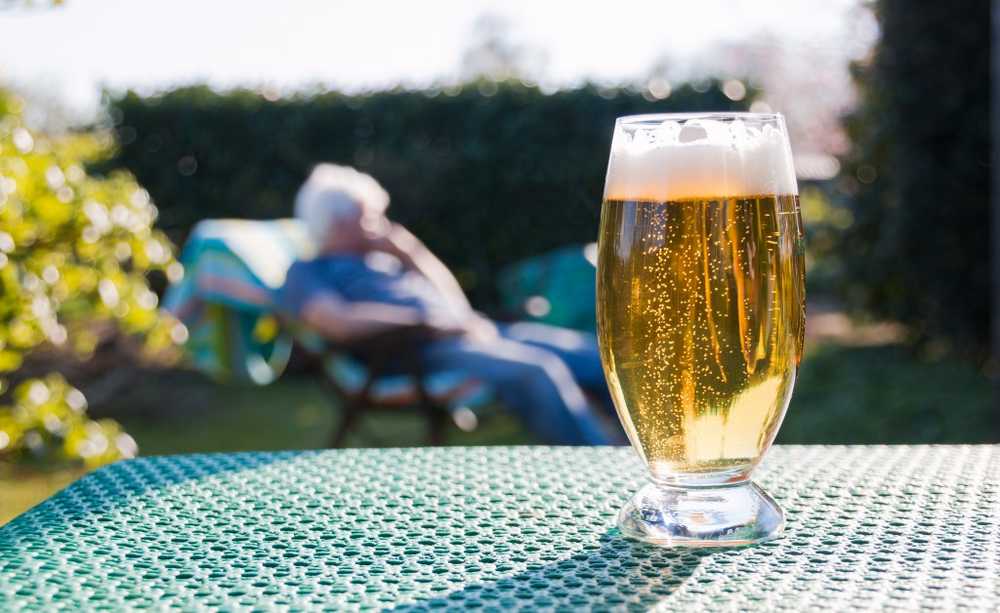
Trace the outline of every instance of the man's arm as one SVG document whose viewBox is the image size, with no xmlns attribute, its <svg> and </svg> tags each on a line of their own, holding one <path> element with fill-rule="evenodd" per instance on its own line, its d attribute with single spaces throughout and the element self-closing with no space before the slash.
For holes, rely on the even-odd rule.
<svg viewBox="0 0 1000 613">
<path fill-rule="evenodd" d="M 310 264 L 300 262 L 293 265 L 289 271 L 284 285 L 275 296 L 276 308 L 286 316 L 305 324 L 334 342 L 347 343 L 396 328 L 402 329 L 423 326 L 439 334 L 448 332 L 426 320 L 426 317 L 416 308 L 373 302 L 356 302 L 346 301 L 321 278 Z"/>
<path fill-rule="evenodd" d="M 473 310 L 458 281 L 444 263 L 439 259 L 415 236 L 399 224 L 393 223 L 387 235 L 378 243 L 377 247 L 399 258 L 404 266 L 418 272 L 431 281 L 433 285 L 455 305 L 468 310 L 471 317 Z"/>
<path fill-rule="evenodd" d="M 425 323 L 422 315 L 416 308 L 371 302 L 346 302 L 332 293 L 323 292 L 308 300 L 303 306 L 301 313 L 301 319 L 304 323 L 335 342 L 346 343 L 396 328 L 414 327 Z"/>
<path fill-rule="evenodd" d="M 416 308 L 375 302 L 350 302 L 342 300 L 335 294 L 327 292 L 318 294 L 306 302 L 301 312 L 301 320 L 307 325 L 334 342 L 347 343 L 396 329 L 410 329 L 420 326 L 432 335 L 438 337 L 458 335 L 466 332 L 465 328 L 449 323 L 440 323 L 429 319 Z"/>
</svg>

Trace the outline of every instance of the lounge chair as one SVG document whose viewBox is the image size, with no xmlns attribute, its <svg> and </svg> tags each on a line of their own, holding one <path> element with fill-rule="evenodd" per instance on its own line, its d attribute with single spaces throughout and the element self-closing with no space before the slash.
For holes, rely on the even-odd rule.
<svg viewBox="0 0 1000 613">
<path fill-rule="evenodd" d="M 475 427 L 475 409 L 491 401 L 489 389 L 459 372 L 423 372 L 413 346 L 421 341 L 424 330 L 417 328 L 364 339 L 350 345 L 335 345 L 276 312 L 273 293 L 282 286 L 288 269 L 296 259 L 312 257 L 314 249 L 303 226 L 297 220 L 285 219 L 275 221 L 207 220 L 196 225 L 183 249 L 180 259 L 186 270 L 183 279 L 169 287 L 163 305 L 189 329 L 185 348 L 194 367 L 221 381 L 243 381 L 263 386 L 277 379 L 286 368 L 294 345 L 303 348 L 321 371 L 327 388 L 336 396 L 342 409 L 341 419 L 330 440 L 330 446 L 342 446 L 347 436 L 367 412 L 415 410 L 424 415 L 431 444 L 442 444 L 449 421 L 466 430 Z"/>
</svg>

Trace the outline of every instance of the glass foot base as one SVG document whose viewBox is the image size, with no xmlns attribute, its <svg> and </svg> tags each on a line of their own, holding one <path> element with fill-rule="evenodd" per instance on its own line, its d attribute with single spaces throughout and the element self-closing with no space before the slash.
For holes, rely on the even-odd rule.
<svg viewBox="0 0 1000 613">
<path fill-rule="evenodd" d="M 648 484 L 637 492 L 622 508 L 618 516 L 618 526 L 624 536 L 660 546 L 689 547 L 720 547 L 737 546 L 763 542 L 777 537 L 782 533 L 784 525 L 784 512 L 768 494 L 753 482 L 748 482 L 720 487 L 686 488 Z"/>
</svg>

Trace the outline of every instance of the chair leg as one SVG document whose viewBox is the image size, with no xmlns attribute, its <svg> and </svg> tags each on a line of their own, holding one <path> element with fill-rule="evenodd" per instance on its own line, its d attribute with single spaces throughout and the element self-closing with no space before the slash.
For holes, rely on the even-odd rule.
<svg viewBox="0 0 1000 613">
<path fill-rule="evenodd" d="M 342 408 L 343 414 L 338 425 L 331 436 L 329 443 L 329 448 L 338 448 L 343 446 L 349 433 L 356 425 L 360 417 L 371 405 L 370 393 L 375 379 L 374 374 L 369 374 L 368 378 L 359 392 L 350 393 L 342 389 L 335 380 L 324 372 L 322 379 L 324 386 L 336 397 L 342 399 Z"/>
<path fill-rule="evenodd" d="M 343 406 L 343 414 L 337 427 L 331 437 L 329 444 L 330 448 L 339 448 L 343 446 L 350 431 L 354 428 L 363 409 L 356 397 L 351 399 L 345 399 Z"/>
<path fill-rule="evenodd" d="M 429 441 L 431 445 L 437 446 L 443 445 L 445 441 L 445 435 L 450 415 L 447 410 L 440 406 L 431 404 L 425 406 L 425 411 L 428 419 Z"/>
<path fill-rule="evenodd" d="M 445 434 L 447 425 L 450 420 L 450 412 L 443 406 L 434 401 L 428 393 L 423 381 L 421 370 L 417 366 L 414 370 L 413 380 L 418 396 L 418 407 L 425 418 L 428 429 L 428 442 L 434 446 L 444 445 Z"/>
</svg>

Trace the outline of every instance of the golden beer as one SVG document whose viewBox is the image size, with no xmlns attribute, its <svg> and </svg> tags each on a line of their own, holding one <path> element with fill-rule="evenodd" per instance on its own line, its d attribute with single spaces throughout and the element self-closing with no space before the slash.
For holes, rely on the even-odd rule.
<svg viewBox="0 0 1000 613">
<path fill-rule="evenodd" d="M 798 198 L 795 194 L 722 195 L 668 200 L 607 198 L 603 203 L 599 243 L 597 304 L 599 338 L 606 375 L 621 420 L 632 443 L 646 461 L 655 481 L 667 483 L 711 474 L 717 482 L 744 480 L 774 439 L 790 397 L 802 351 L 804 328 L 804 269 L 802 234 Z"/>
</svg>

